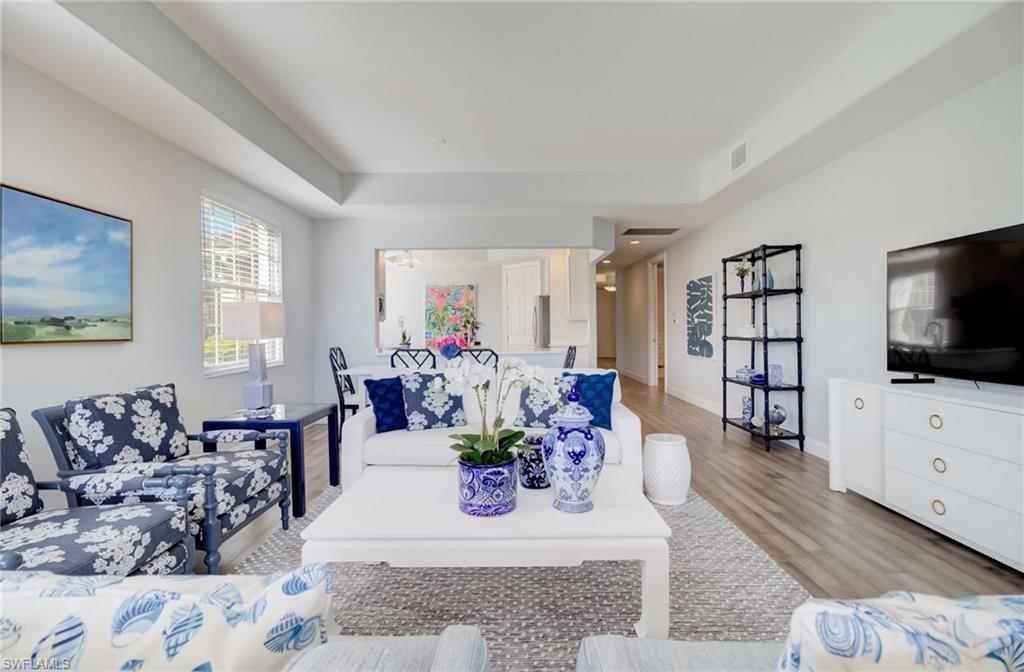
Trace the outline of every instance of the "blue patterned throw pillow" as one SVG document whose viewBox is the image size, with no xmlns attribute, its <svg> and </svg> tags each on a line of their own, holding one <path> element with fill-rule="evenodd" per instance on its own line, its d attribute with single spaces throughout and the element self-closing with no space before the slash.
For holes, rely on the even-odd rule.
<svg viewBox="0 0 1024 672">
<path fill-rule="evenodd" d="M 554 381 L 558 392 L 558 399 L 550 399 L 539 390 L 523 389 L 520 396 L 519 411 L 512 426 L 519 427 L 548 428 L 555 425 L 554 416 L 560 406 L 565 404 L 565 399 L 572 386 L 572 376 L 563 376 Z"/>
<path fill-rule="evenodd" d="M 23 435 L 19 423 L 13 410 L 4 407 L 0 412 L 0 488 L 0 525 L 5 525 L 43 509 L 34 477 L 29 465 Z"/>
<path fill-rule="evenodd" d="M 563 373 L 563 377 L 573 377 L 578 391 L 581 397 L 580 404 L 586 408 L 593 416 L 591 424 L 604 429 L 611 430 L 611 408 L 616 375 L 615 371 L 602 374 L 591 374 L 571 373 L 567 371 Z"/>
<path fill-rule="evenodd" d="M 122 393 L 98 395 L 68 400 L 64 405 L 68 429 L 73 446 L 85 468 L 92 468 L 139 462 L 162 462 L 188 454 L 187 436 L 176 401 L 174 384 L 161 384 L 136 389 Z"/>
<path fill-rule="evenodd" d="M 445 390 L 445 377 L 441 374 L 425 374 L 418 372 L 401 375 L 405 412 L 409 431 L 416 431 L 434 428 L 465 426 L 467 422 L 463 406 L 463 397 L 448 394 Z"/>
<path fill-rule="evenodd" d="M 364 381 L 376 420 L 377 433 L 406 429 L 408 424 L 406 418 L 402 385 L 398 376 L 394 377 L 374 380 L 368 379 Z"/>
</svg>

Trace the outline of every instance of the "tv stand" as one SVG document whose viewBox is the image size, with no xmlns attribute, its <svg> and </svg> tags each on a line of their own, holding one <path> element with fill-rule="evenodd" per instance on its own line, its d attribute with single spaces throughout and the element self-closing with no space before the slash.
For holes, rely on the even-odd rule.
<svg viewBox="0 0 1024 672">
<path fill-rule="evenodd" d="M 888 384 L 888 378 L 873 380 L 832 379 L 829 384 L 829 486 L 837 492 L 851 490 L 1018 570 L 1024 569 L 1024 391 L 990 391 L 951 385 L 909 386 Z"/>
<path fill-rule="evenodd" d="M 913 378 L 893 378 L 890 380 L 891 384 L 935 384 L 935 378 L 921 378 L 919 374 L 913 374 Z"/>
</svg>

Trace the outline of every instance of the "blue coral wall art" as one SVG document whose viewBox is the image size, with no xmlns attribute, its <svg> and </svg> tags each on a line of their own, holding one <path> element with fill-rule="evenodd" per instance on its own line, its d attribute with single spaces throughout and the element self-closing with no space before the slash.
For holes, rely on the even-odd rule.
<svg viewBox="0 0 1024 672">
<path fill-rule="evenodd" d="M 713 276 L 709 275 L 688 281 L 686 288 L 687 352 L 690 356 L 711 359 L 715 353 L 712 335 L 714 323 Z"/>
</svg>

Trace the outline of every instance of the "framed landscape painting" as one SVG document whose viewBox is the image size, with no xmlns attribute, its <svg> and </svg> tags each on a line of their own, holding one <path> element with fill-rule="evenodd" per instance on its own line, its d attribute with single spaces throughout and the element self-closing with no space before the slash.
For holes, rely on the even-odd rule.
<svg viewBox="0 0 1024 672">
<path fill-rule="evenodd" d="M 5 344 L 132 341 L 132 221 L 12 187 L 3 184 L 0 188 L 0 342 Z"/>
<path fill-rule="evenodd" d="M 446 285 L 427 285 L 425 295 L 425 346 L 435 347 L 438 341 L 447 336 L 461 334 L 465 318 L 476 316 L 476 286 L 472 284 L 450 284 Z"/>
</svg>

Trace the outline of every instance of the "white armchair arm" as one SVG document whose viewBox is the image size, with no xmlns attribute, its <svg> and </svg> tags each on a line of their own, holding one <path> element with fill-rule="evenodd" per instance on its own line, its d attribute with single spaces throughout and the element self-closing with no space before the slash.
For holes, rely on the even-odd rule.
<svg viewBox="0 0 1024 672">
<path fill-rule="evenodd" d="M 641 421 L 637 415 L 621 403 L 615 403 L 611 409 L 611 422 L 612 430 L 620 441 L 622 450 L 621 465 L 642 490 L 643 486 L 642 443 Z"/>
<path fill-rule="evenodd" d="M 365 465 L 363 454 L 363 448 L 367 439 L 376 434 L 376 421 L 372 407 L 368 407 L 362 409 L 344 423 L 342 430 L 341 445 L 341 478 L 343 491 L 348 489 L 360 476 Z"/>
</svg>

